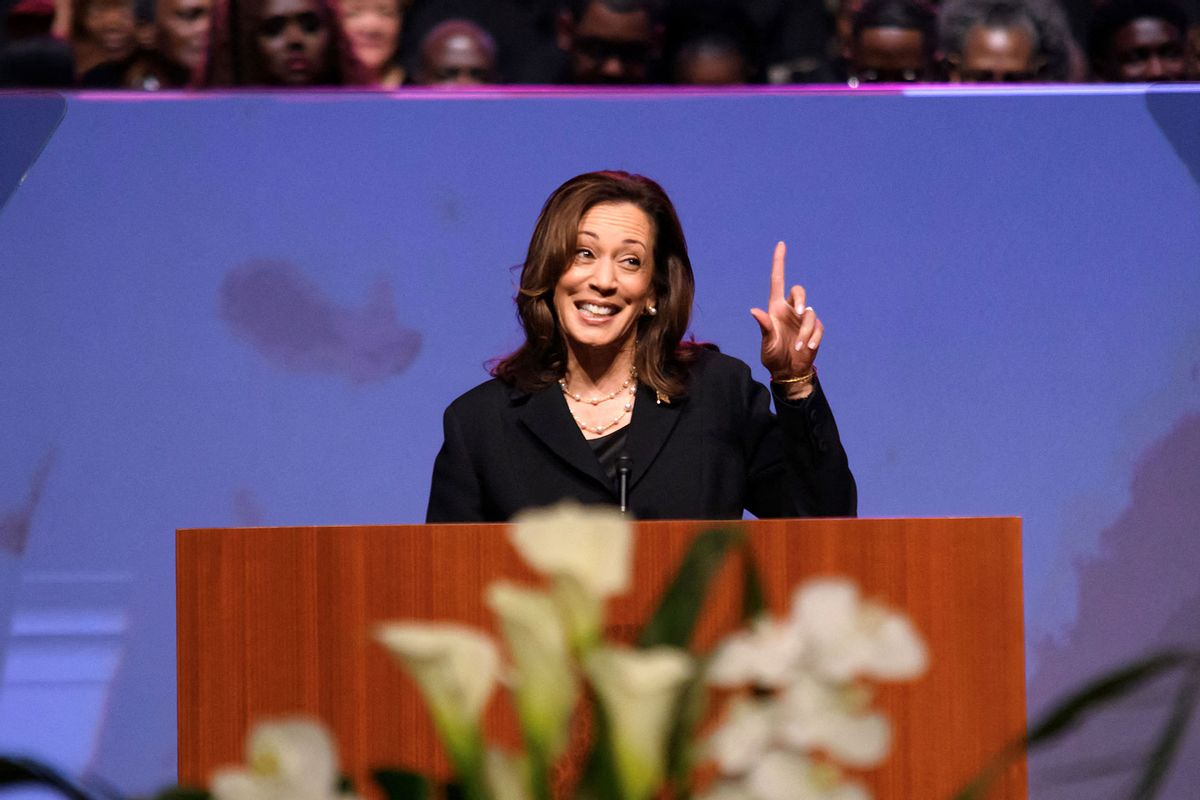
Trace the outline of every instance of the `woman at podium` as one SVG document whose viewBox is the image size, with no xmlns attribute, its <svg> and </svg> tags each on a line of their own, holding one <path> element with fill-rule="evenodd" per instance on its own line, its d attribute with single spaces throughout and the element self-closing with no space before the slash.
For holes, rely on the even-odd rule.
<svg viewBox="0 0 1200 800">
<path fill-rule="evenodd" d="M 814 365 L 824 328 L 799 285 L 785 291 L 785 245 L 775 246 L 767 307 L 750 311 L 762 331 L 761 361 L 771 376 L 770 389 L 753 380 L 748 365 L 709 346 L 685 341 L 694 291 L 693 273 L 679 219 L 666 193 L 651 179 L 622 172 L 597 172 L 576 176 L 553 192 L 537 220 L 523 268 L 516 303 L 526 342 L 494 366 L 493 378 L 456 399 L 444 413 L 444 442 L 434 464 L 427 522 L 504 522 L 519 510 L 573 498 L 585 503 L 620 504 L 638 519 L 739 519 L 745 510 L 759 517 L 854 516 L 857 489 Z"/>
</svg>

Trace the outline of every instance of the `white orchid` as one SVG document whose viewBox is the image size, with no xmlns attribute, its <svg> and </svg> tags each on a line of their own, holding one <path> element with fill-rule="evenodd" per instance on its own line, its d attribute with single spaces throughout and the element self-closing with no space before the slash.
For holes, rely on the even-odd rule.
<svg viewBox="0 0 1200 800">
<path fill-rule="evenodd" d="M 694 673 L 694 663 L 689 654 L 676 648 L 660 647 L 636 650 L 601 646 L 587 655 L 584 666 L 606 715 L 610 740 L 623 797 L 627 800 L 642 800 L 655 793 L 664 778 L 668 738 L 675 719 L 682 688 Z"/>
<path fill-rule="evenodd" d="M 722 724 L 711 735 L 707 742 L 708 752 L 723 776 L 738 776 L 748 772 L 770 748 L 775 734 L 777 711 L 775 701 L 739 698 L 733 701 Z"/>
<path fill-rule="evenodd" d="M 820 750 L 836 760 L 849 766 L 863 768 L 878 766 L 886 756 L 890 747 L 890 727 L 885 717 L 867 709 L 868 695 L 865 689 L 852 686 L 831 686 L 806 675 L 798 678 L 785 692 L 780 701 L 776 729 L 780 742 L 798 751 Z"/>
<path fill-rule="evenodd" d="M 246 767 L 228 767 L 216 771 L 209 782 L 214 800 L 332 800 L 343 796 L 338 792 L 339 778 L 337 754 L 332 738 L 321 724 L 305 717 L 260 722 L 247 737 Z"/>
<path fill-rule="evenodd" d="M 480 718 L 497 680 L 499 668 L 499 654 L 495 643 L 483 633 L 462 625 L 407 622 L 383 623 L 376 628 L 375 636 L 413 677 L 429 707 L 436 727 L 468 791 L 481 793 L 483 758 Z"/>
<path fill-rule="evenodd" d="M 846 580 L 824 579 L 807 583 L 796 592 L 793 602 L 792 623 L 804 643 L 806 665 L 826 680 L 843 683 L 857 677 L 866 677 L 881 680 L 897 680 L 916 677 L 926 670 L 928 659 L 924 643 L 906 617 L 879 604 L 862 600 L 856 585 Z"/>
<path fill-rule="evenodd" d="M 841 774 L 833 765 L 814 761 L 800 754 L 777 750 L 766 753 L 745 779 L 745 784 L 753 800 L 870 800 L 870 794 L 860 783 L 844 781 Z"/>
<path fill-rule="evenodd" d="M 576 652 L 583 653 L 596 645 L 601 638 L 605 599 L 628 590 L 631 569 L 632 529 L 628 520 L 615 509 L 603 506 L 585 506 L 573 501 L 565 501 L 552 507 L 522 512 L 514 517 L 510 532 L 511 541 L 522 558 L 534 569 L 552 580 L 552 592 L 567 629 L 569 639 Z"/>
<path fill-rule="evenodd" d="M 577 681 L 572 667 L 565 629 L 554 601 L 547 593 L 501 581 L 489 585 L 487 592 L 487 605 L 498 615 L 514 666 L 512 680 L 518 714 L 526 736 L 548 761 L 562 753 L 568 734 L 568 723 L 577 699 Z"/>
<path fill-rule="evenodd" d="M 795 626 L 764 616 L 754 621 L 749 630 L 735 632 L 722 641 L 707 668 L 706 679 L 712 685 L 725 687 L 754 686 L 766 688 L 781 688 L 790 682 L 803 654 L 803 642 Z"/>
</svg>

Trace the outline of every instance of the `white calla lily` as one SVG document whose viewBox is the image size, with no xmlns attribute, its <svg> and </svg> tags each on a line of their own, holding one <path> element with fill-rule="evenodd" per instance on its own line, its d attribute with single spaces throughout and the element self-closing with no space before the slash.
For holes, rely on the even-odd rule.
<svg viewBox="0 0 1200 800">
<path fill-rule="evenodd" d="M 247 740 L 246 767 L 225 768 L 215 772 L 210 782 L 210 787 L 215 800 L 283 800 L 290 797 L 299 800 L 331 800 L 338 797 L 339 772 L 336 750 L 331 736 L 320 723 L 303 717 L 260 722 L 252 730 Z"/>
<path fill-rule="evenodd" d="M 486 754 L 485 763 L 485 774 L 491 800 L 534 800 L 528 791 L 528 784 L 525 774 L 527 766 L 520 758 L 504 751 L 489 749 Z"/>
<path fill-rule="evenodd" d="M 628 590 L 630 581 L 632 550 L 632 528 L 628 520 L 616 509 L 605 506 L 585 506 L 574 501 L 565 501 L 552 507 L 524 511 L 513 517 L 509 538 L 523 560 L 538 572 L 552 579 L 554 596 L 567 627 L 569 640 L 576 652 L 582 653 L 599 643 L 602 631 L 604 599 Z"/>
<path fill-rule="evenodd" d="M 629 586 L 632 545 L 632 528 L 629 522 L 617 509 L 606 506 L 585 506 L 573 501 L 565 501 L 549 508 L 524 511 L 512 519 L 511 540 L 522 558 L 537 571 L 548 576 L 571 576 L 590 593 L 600 597 L 607 597 L 627 591 Z"/>
<path fill-rule="evenodd" d="M 480 727 L 480 718 L 497 680 L 499 669 L 499 654 L 495 643 L 483 633 L 463 625 L 407 622 L 396 622 L 377 625 L 375 636 L 413 677 L 428 705 L 436 727 L 454 763 L 457 774 L 469 796 L 478 799 L 487 795 L 483 785 L 483 748 Z"/>
<path fill-rule="evenodd" d="M 561 753 L 566 743 L 569 719 L 575 707 L 578 682 L 572 668 L 566 632 L 554 599 L 548 593 L 501 581 L 489 585 L 486 598 L 488 606 L 498 615 L 514 666 L 513 685 L 518 713 L 527 740 L 549 761 Z"/>
<path fill-rule="evenodd" d="M 805 663 L 826 680 L 844 682 L 860 676 L 884 680 L 897 680 L 915 677 L 926 671 L 928 660 L 925 645 L 907 618 L 876 603 L 863 601 L 855 584 L 845 580 L 825 579 L 807 583 L 798 590 L 794 598 L 791 622 L 805 643 Z"/>
<path fill-rule="evenodd" d="M 642 800 L 652 795 L 663 781 L 666 764 L 666 749 L 683 687 L 694 673 L 694 663 L 689 654 L 676 648 L 660 647 L 638 650 L 600 647 L 588 654 L 584 663 L 586 673 L 594 688 L 606 715 L 611 746 L 623 795 L 626 800 Z"/>
</svg>

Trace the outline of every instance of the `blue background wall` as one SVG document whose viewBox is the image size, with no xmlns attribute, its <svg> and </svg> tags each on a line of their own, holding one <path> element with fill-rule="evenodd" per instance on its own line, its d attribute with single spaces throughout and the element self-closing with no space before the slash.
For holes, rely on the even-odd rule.
<svg viewBox="0 0 1200 800">
<path fill-rule="evenodd" d="M 864 516 L 1022 515 L 1024 522 L 1028 666 L 1033 710 L 1095 671 L 1170 641 L 1200 642 L 1200 189 L 1200 92 L 1138 88 L 1087 91 L 846 93 L 505 92 L 471 95 L 0 96 L 0 199 L 0 288 L 0 749 L 22 749 L 140 792 L 172 778 L 175 755 L 173 529 L 198 526 L 420 522 L 444 404 L 485 377 L 482 363 L 518 342 L 510 298 L 534 219 L 547 193 L 569 176 L 601 167 L 652 175 L 676 200 L 699 279 L 694 333 L 753 364 L 759 335 L 747 309 L 765 301 L 772 243 L 789 241 L 789 280 L 803 283 L 828 329 L 819 362 L 855 470 Z M 1073 796 L 1063 788 L 1035 769 L 1035 796 Z M 1200 750 L 1193 735 L 1182 780 L 1195 781 Z"/>
</svg>

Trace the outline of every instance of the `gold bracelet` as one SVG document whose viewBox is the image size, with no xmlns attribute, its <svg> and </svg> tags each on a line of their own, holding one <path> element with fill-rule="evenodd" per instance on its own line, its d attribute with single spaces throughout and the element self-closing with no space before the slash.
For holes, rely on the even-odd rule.
<svg viewBox="0 0 1200 800">
<path fill-rule="evenodd" d="M 816 371 L 814 366 L 808 373 L 798 377 L 779 379 L 772 376 L 772 382 L 779 385 L 800 384 L 804 385 L 812 382 L 816 376 Z"/>
</svg>

